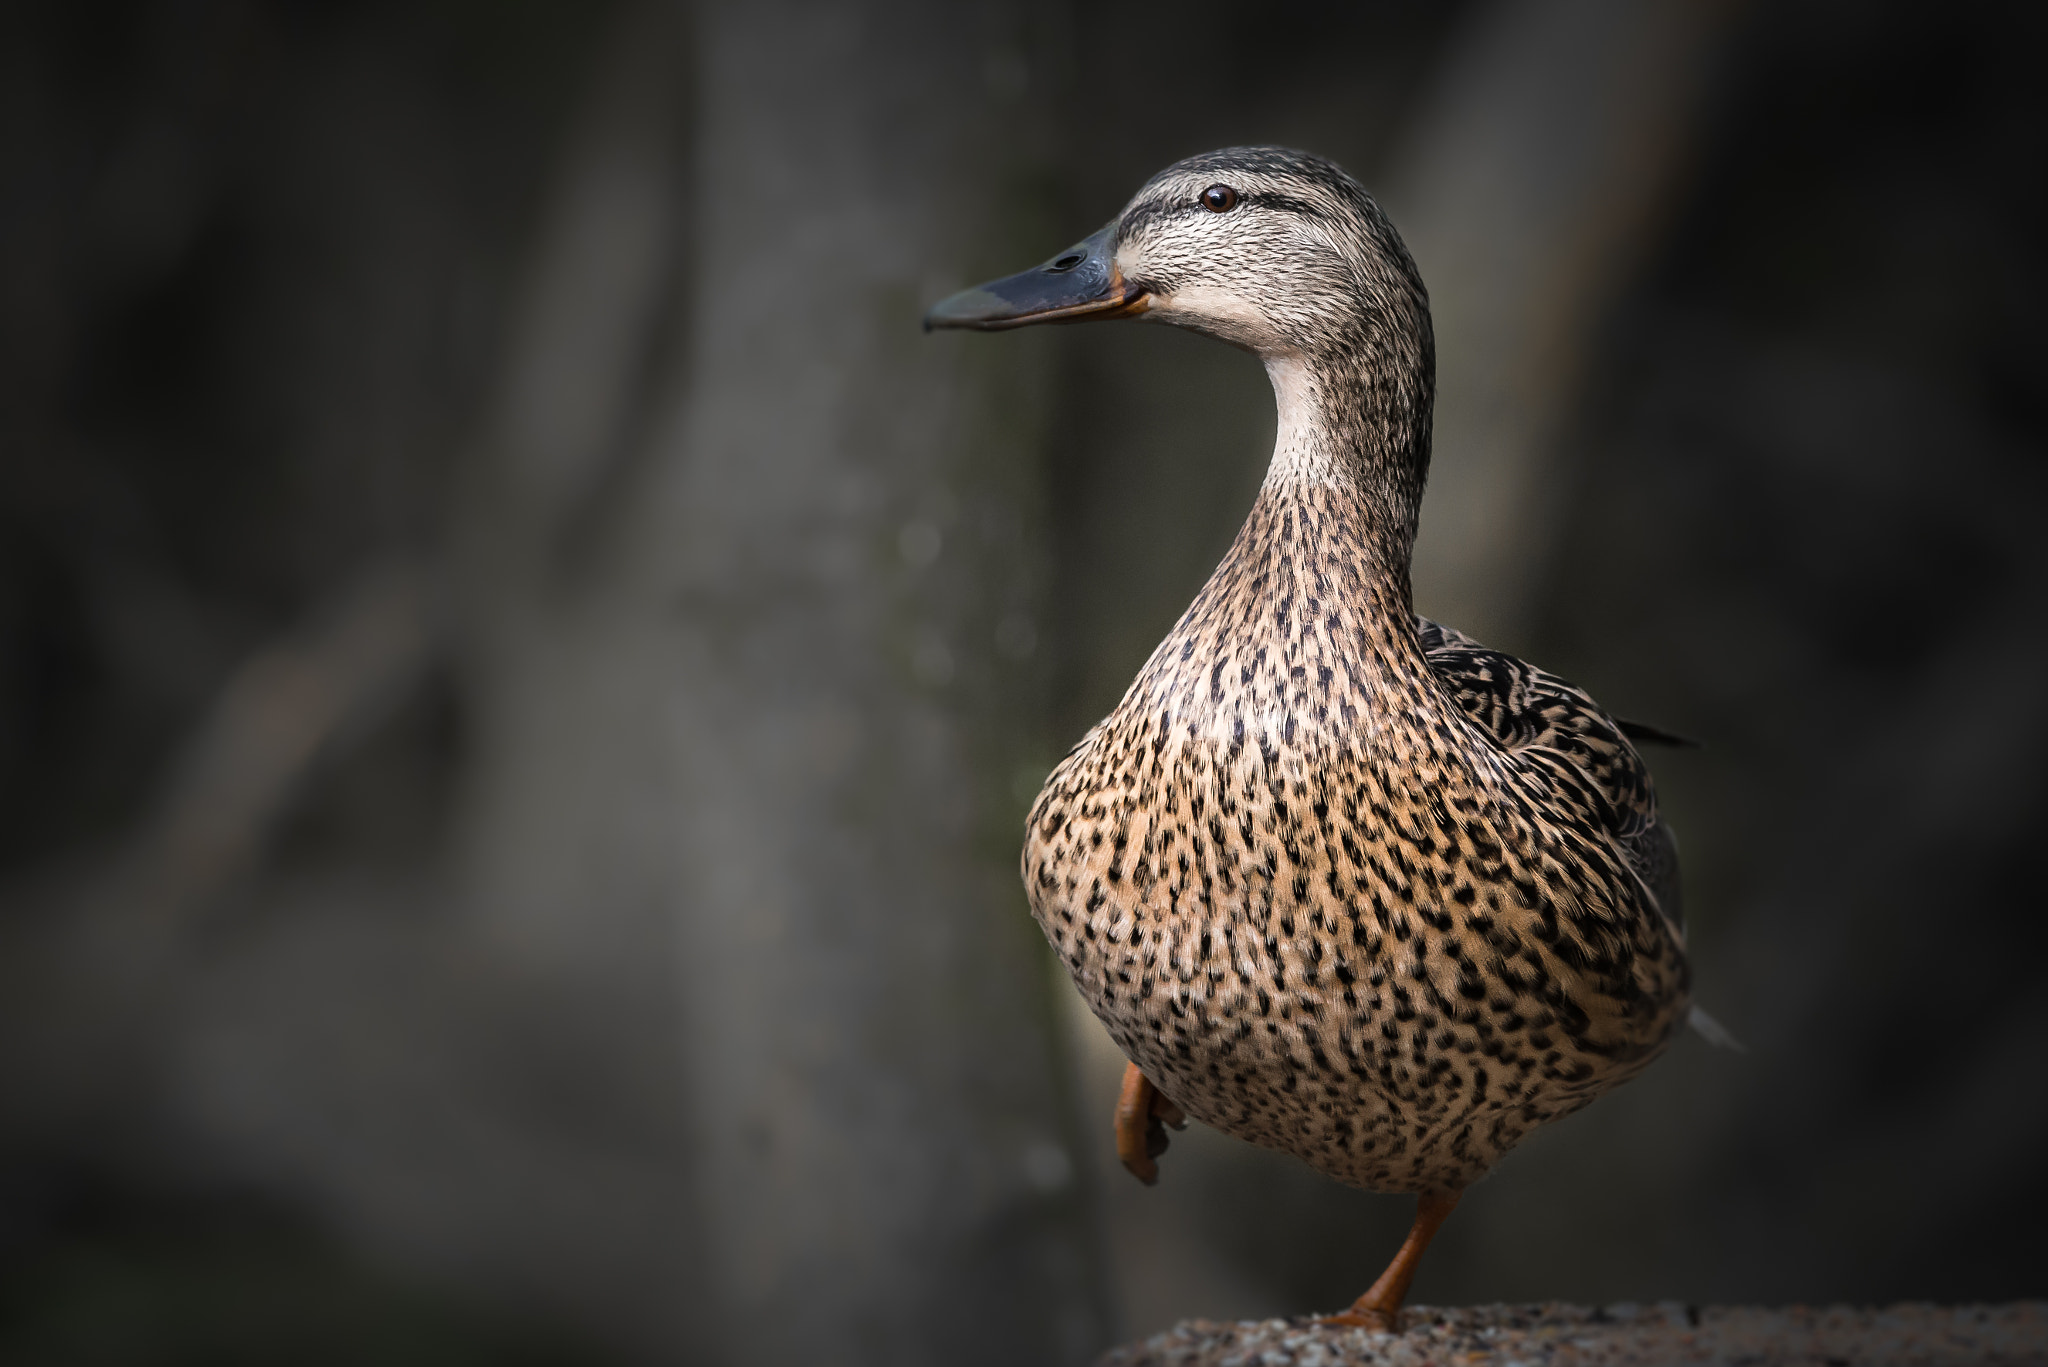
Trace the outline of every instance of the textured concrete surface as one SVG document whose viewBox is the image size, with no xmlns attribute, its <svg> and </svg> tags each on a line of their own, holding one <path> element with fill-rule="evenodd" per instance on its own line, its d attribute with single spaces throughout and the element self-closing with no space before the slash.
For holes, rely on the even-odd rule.
<svg viewBox="0 0 2048 1367">
<path fill-rule="evenodd" d="M 1745 1367 L 2014 1367 L 2048 1363 L 2048 1302 L 2030 1301 L 2004 1305 L 1951 1307 L 1911 1304 L 1879 1309 L 1789 1307 L 1781 1309 L 1693 1307 L 1674 1302 L 1589 1308 L 1558 1303 L 1454 1308 L 1410 1307 L 1398 1335 L 1322 1325 L 1309 1318 L 1227 1323 L 1191 1320 L 1143 1342 L 1114 1349 L 1102 1358 L 1099 1367 L 1493 1367 L 1635 1367 L 1641 1364 L 1722 1364 Z"/>
</svg>

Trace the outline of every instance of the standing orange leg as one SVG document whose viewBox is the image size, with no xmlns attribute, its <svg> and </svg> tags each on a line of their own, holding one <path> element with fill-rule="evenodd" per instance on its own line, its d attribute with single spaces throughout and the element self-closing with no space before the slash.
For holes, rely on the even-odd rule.
<svg viewBox="0 0 2048 1367">
<path fill-rule="evenodd" d="M 1185 1128 L 1185 1114 L 1157 1089 L 1135 1064 L 1127 1064 L 1115 1113 L 1115 1129 L 1117 1152 L 1124 1166 L 1147 1186 L 1156 1184 L 1159 1176 L 1155 1159 L 1167 1149 L 1169 1142 L 1164 1127 Z"/>
<path fill-rule="evenodd" d="M 1398 1331 L 1400 1311 L 1424 1251 L 1461 1196 L 1461 1190 L 1448 1193 L 1424 1193 L 1419 1196 L 1416 1218 L 1401 1248 L 1375 1283 L 1345 1312 L 1326 1318 L 1323 1323 L 1360 1326 L 1386 1332 Z"/>
</svg>

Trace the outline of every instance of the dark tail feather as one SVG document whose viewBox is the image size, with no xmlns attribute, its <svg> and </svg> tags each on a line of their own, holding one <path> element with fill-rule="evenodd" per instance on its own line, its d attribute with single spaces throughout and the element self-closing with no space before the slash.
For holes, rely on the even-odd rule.
<svg viewBox="0 0 2048 1367">
<path fill-rule="evenodd" d="M 1686 749 L 1705 749 L 1702 742 L 1646 724 L 1623 719 L 1616 719 L 1616 723 L 1621 731 L 1629 740 Z"/>
</svg>

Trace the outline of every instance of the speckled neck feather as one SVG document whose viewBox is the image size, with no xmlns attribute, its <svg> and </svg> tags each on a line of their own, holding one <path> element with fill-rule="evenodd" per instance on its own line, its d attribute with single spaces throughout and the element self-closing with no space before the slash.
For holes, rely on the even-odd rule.
<svg viewBox="0 0 2048 1367">
<path fill-rule="evenodd" d="M 1204 588 L 1142 670 L 1117 713 L 1155 710 L 1187 726 L 1229 730 L 1228 742 L 1238 741 L 1247 728 L 1282 744 L 1295 744 L 1306 728 L 1380 736 L 1379 711 L 1390 703 L 1436 711 L 1451 704 L 1436 690 L 1414 688 L 1426 675 L 1404 574 L 1392 573 L 1376 536 L 1377 512 L 1352 481 L 1339 478 L 1269 478 L 1236 540 Z"/>
<path fill-rule="evenodd" d="M 1252 511 L 1210 581 L 1149 662 L 1132 689 L 1192 717 L 1224 702 L 1221 673 L 1241 646 L 1254 643 L 1295 653 L 1301 632 L 1326 634 L 1328 653 L 1319 670 L 1341 671 L 1369 697 L 1384 698 L 1419 675 L 1427 680 L 1412 604 L 1410 565 L 1428 462 L 1433 365 L 1425 316 L 1420 337 L 1384 356 L 1379 371 L 1357 371 L 1358 338 L 1344 338 L 1307 357 L 1281 354 L 1266 361 L 1278 412 L 1274 453 Z M 1263 700 L 1263 709 L 1290 741 L 1298 725 L 1329 720 L 1320 706 L 1308 718 L 1295 715 L 1284 692 Z M 1456 712 L 1440 688 L 1400 699 L 1406 707 Z M 1207 685 L 1190 678 L 1185 667 L 1199 659 L 1212 665 Z M 1262 701 L 1233 693 L 1234 722 Z M 1345 724 L 1373 725 L 1369 712 L 1345 717 Z"/>
<path fill-rule="evenodd" d="M 1369 533 L 1385 570 L 1406 582 L 1430 457 L 1430 422 L 1434 388 L 1433 357 L 1426 333 L 1393 358 L 1404 373 L 1384 380 L 1358 368 L 1358 357 L 1336 348 L 1308 355 L 1282 354 L 1266 358 L 1267 373 L 1274 389 L 1278 419 L 1275 447 L 1263 487 L 1268 493 L 1323 485 L 1348 491 L 1370 524 Z"/>
</svg>

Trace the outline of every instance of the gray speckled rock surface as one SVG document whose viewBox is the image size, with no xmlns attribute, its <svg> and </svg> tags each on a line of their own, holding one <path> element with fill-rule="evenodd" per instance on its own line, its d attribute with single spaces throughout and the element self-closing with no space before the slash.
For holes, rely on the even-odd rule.
<svg viewBox="0 0 2048 1367">
<path fill-rule="evenodd" d="M 1635 1367 L 1639 1364 L 1724 1364 L 1745 1367 L 2016 1367 L 2048 1363 L 2048 1302 L 2030 1301 L 2003 1305 L 1950 1307 L 1910 1304 L 1878 1309 L 1788 1307 L 1781 1309 L 1690 1307 L 1675 1302 L 1590 1308 L 1556 1303 L 1456 1308 L 1409 1307 L 1398 1335 L 1324 1325 L 1309 1319 L 1236 1322 L 1187 1321 L 1141 1343 L 1116 1348 L 1101 1358 L 1101 1367 L 1475 1367 Z"/>
</svg>

